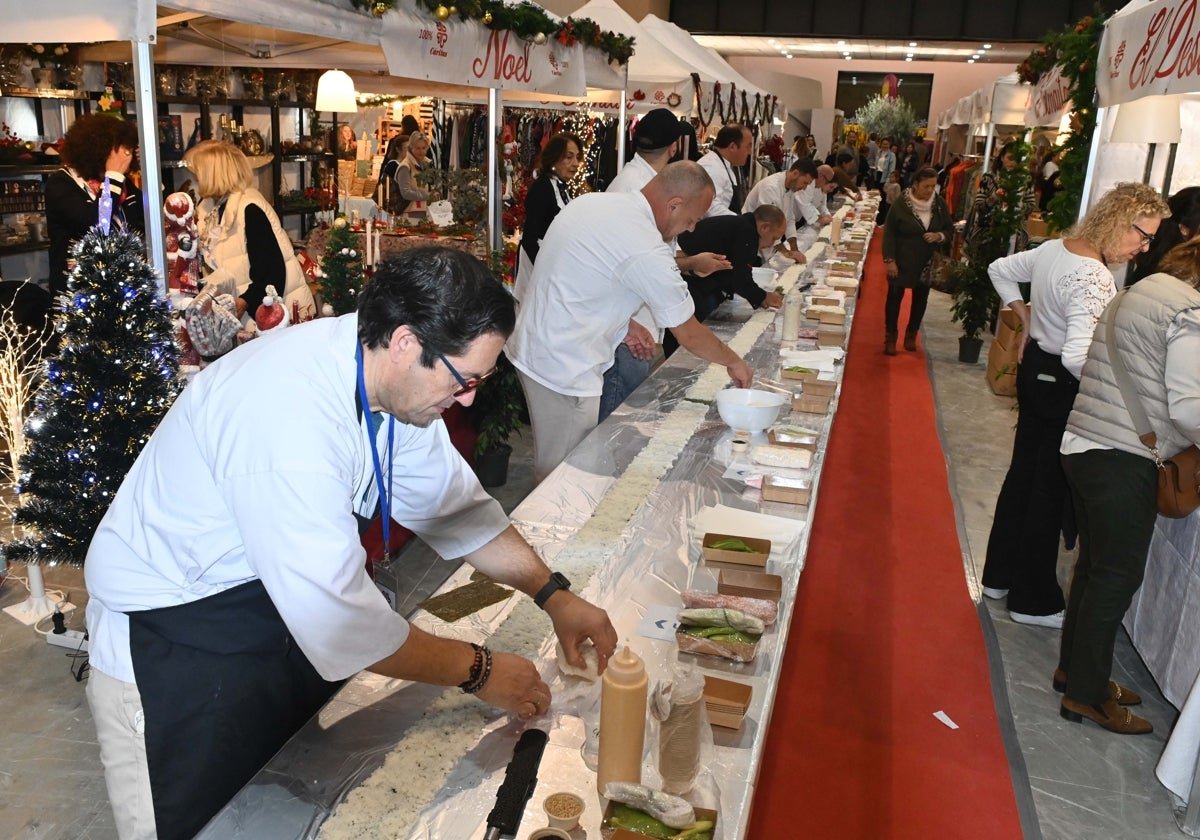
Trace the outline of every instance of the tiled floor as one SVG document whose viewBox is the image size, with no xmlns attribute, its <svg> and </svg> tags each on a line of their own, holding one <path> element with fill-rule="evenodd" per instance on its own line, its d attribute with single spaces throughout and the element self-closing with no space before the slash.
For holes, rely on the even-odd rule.
<svg viewBox="0 0 1200 840">
<path fill-rule="evenodd" d="M 1141 692 L 1147 701 L 1140 711 L 1156 725 L 1155 735 L 1122 739 L 1090 725 L 1073 725 L 1059 718 L 1057 696 L 1048 685 L 1056 657 L 1057 632 L 1013 624 L 1005 611 L 990 601 L 986 607 L 1002 661 L 993 666 L 1011 714 L 1018 752 L 1014 762 L 1018 793 L 1037 814 L 1028 822 L 1027 837 L 1147 840 L 1178 837 L 1166 792 L 1152 774 L 1176 711 L 1161 698 L 1136 654 L 1122 635 L 1116 677 Z M 115 835 L 83 687 L 69 674 L 70 659 L 24 627 L 0 615 L 0 837 L 16 840 L 111 840 Z M 947 298 L 934 293 L 926 323 L 926 334 L 952 487 L 959 505 L 965 572 L 972 580 L 981 566 L 995 498 L 1008 463 L 1015 416 L 1011 399 L 994 397 L 987 388 L 982 364 L 970 367 L 957 362 L 957 329 L 949 323 Z M 414 604 L 436 588 L 453 567 L 420 548 L 405 555 L 414 581 L 408 604 Z M 516 439 L 509 484 L 496 493 L 510 510 L 531 486 L 528 438 Z M 48 569 L 48 585 L 67 589 L 74 604 L 86 603 L 78 569 Z M 0 589 L 0 607 L 19 602 L 25 596 L 20 584 L 10 582 Z M 1059 572 L 1064 582 L 1072 558 L 1064 552 Z M 71 615 L 70 627 L 82 627 L 81 610 Z M 971 837 L 968 825 L 961 837 Z"/>
</svg>

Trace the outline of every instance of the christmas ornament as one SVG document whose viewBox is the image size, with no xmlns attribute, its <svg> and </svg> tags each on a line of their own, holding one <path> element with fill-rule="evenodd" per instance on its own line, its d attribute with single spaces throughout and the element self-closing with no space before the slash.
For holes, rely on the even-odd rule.
<svg viewBox="0 0 1200 840">
<path fill-rule="evenodd" d="M 254 319 L 259 332 L 265 332 L 276 327 L 288 325 L 288 319 L 286 310 L 279 298 L 274 286 L 267 286 L 267 294 L 263 299 L 262 304 L 257 308 Z"/>
<path fill-rule="evenodd" d="M 486 25 L 491 25 L 493 21 L 493 16 L 491 12 L 485 12 L 482 18 L 482 22 Z"/>
<path fill-rule="evenodd" d="M 680 94 L 673 92 L 667 96 L 667 104 L 669 107 L 674 108 L 680 105 L 682 100 Z"/>
<path fill-rule="evenodd" d="M 340 216 L 334 220 L 331 227 L 338 228 L 344 228 L 348 226 L 348 221 L 345 216 Z"/>
<path fill-rule="evenodd" d="M 458 11 L 457 6 L 451 5 L 448 9 L 449 15 L 457 15 Z"/>
<path fill-rule="evenodd" d="M 546 34 L 540 32 L 535 35 L 534 40 L 535 44 L 541 45 L 545 44 L 546 40 Z"/>
<path fill-rule="evenodd" d="M 450 10 L 444 5 L 439 5 L 435 11 L 435 16 L 439 21 L 443 21 L 447 20 L 450 14 Z"/>
<path fill-rule="evenodd" d="M 372 12 L 376 17 L 380 17 L 388 11 L 389 7 L 385 2 L 376 2 L 372 8 Z"/>
</svg>

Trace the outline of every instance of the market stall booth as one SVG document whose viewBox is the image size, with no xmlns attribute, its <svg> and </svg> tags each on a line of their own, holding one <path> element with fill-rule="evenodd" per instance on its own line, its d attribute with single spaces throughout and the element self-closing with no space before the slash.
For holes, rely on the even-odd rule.
<svg viewBox="0 0 1200 840">
<path fill-rule="evenodd" d="M 1200 183 L 1200 66 L 1194 61 L 1194 5 L 1186 0 L 1157 0 L 1131 3 L 1107 20 L 1097 63 L 1098 125 L 1093 142 L 1081 212 L 1119 181 L 1144 180 L 1169 194 Z M 1200 696 L 1200 514 L 1177 520 L 1158 518 L 1143 580 L 1124 622 L 1136 648 L 1168 700 L 1182 710 L 1155 772 L 1179 805 L 1175 815 L 1184 833 L 1200 836 Z"/>
</svg>

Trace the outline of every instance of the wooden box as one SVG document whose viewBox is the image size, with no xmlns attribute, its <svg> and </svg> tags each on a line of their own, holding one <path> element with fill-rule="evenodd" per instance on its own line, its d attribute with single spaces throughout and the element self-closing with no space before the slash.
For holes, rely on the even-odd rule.
<svg viewBox="0 0 1200 840">
<path fill-rule="evenodd" d="M 785 366 L 781 368 L 781 378 L 789 380 L 794 380 L 804 382 L 815 380 L 819 377 L 821 371 L 803 366 Z M 789 370 L 789 367 L 798 367 L 802 370 Z"/>
<path fill-rule="evenodd" d="M 844 325 L 846 321 L 846 316 L 844 312 L 839 312 L 819 311 L 817 319 L 820 324 L 837 325 Z"/>
<path fill-rule="evenodd" d="M 782 593 L 782 576 L 773 574 L 746 570 L 723 569 L 719 572 L 717 590 L 721 594 L 763 599 L 778 602 Z"/>
<path fill-rule="evenodd" d="M 822 326 L 818 331 L 817 342 L 819 346 L 844 346 L 846 335 L 844 328 L 833 326 Z"/>
<path fill-rule="evenodd" d="M 746 684 L 705 675 L 704 699 L 710 725 L 737 730 L 741 728 L 752 696 L 752 687 Z"/>
<path fill-rule="evenodd" d="M 761 496 L 764 501 L 779 502 L 800 505 L 808 505 L 811 497 L 812 481 L 807 479 L 787 478 L 776 476 L 768 475 L 763 478 L 761 489 Z"/>
<path fill-rule="evenodd" d="M 602 818 L 601 829 L 601 837 L 605 840 L 646 840 L 648 835 L 619 828 L 614 828 L 610 825 L 613 809 L 613 802 L 608 802 Z M 694 811 L 697 820 L 708 820 L 714 823 L 713 837 L 719 836 L 716 832 L 719 827 L 718 812 L 714 810 L 696 807 Z"/>
<path fill-rule="evenodd" d="M 702 556 L 706 562 L 717 562 L 762 567 L 766 566 L 771 550 L 771 542 L 768 540 L 742 536 L 713 533 L 705 533 L 702 542 Z M 749 546 L 755 549 L 753 553 L 714 548 L 711 545 L 727 539 L 741 539 Z"/>
<path fill-rule="evenodd" d="M 804 394 L 794 396 L 792 403 L 792 411 L 800 413 L 823 415 L 828 414 L 830 407 L 831 398 L 826 396 L 816 396 Z"/>
</svg>

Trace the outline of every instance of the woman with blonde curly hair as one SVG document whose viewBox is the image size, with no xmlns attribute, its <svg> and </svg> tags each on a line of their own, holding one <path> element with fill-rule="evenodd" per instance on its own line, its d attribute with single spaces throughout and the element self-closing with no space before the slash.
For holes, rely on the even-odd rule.
<svg viewBox="0 0 1200 840">
<path fill-rule="evenodd" d="M 315 304 L 291 242 L 273 209 L 263 194 L 252 186 L 253 176 L 249 162 L 241 150 L 226 142 L 208 139 L 191 148 L 184 156 L 184 163 L 195 176 L 197 192 L 201 200 L 197 212 L 198 230 L 205 269 L 204 286 L 215 294 L 228 293 L 237 300 L 238 315 L 253 314 L 262 302 L 268 286 L 275 286 L 289 312 L 294 301 L 302 314 L 315 314 Z"/>
<path fill-rule="evenodd" d="M 1022 324 L 1022 347 L 1017 377 L 1019 412 L 1011 462 L 997 502 L 983 576 L 984 595 L 994 599 L 1006 598 L 1011 618 L 1018 623 L 1055 628 L 1062 627 L 1065 603 L 1056 575 L 1060 532 L 1068 491 L 1058 453 L 1096 323 L 1117 290 L 1109 265 L 1127 262 L 1152 244 L 1161 220 L 1171 213 L 1158 192 L 1144 184 L 1122 183 L 1103 196 L 1080 223 L 1066 232 L 1065 237 L 993 262 L 987 271 L 1002 302 L 1016 312 Z M 1031 283 L 1031 305 L 1025 305 L 1019 287 L 1019 282 Z"/>
<path fill-rule="evenodd" d="M 1200 442 L 1200 317 L 1200 239 L 1194 238 L 1170 250 L 1159 262 L 1158 270 L 1118 296 L 1103 313 L 1082 371 L 1079 390 L 1061 445 L 1063 468 L 1070 487 L 1080 533 L 1080 547 L 1071 582 L 1054 687 L 1064 694 L 1059 712 L 1066 719 L 1079 722 L 1085 717 L 1118 734 L 1150 733 L 1152 724 L 1122 708 L 1140 702 L 1136 694 L 1110 680 L 1117 629 L 1142 581 L 1157 516 L 1156 498 L 1158 471 L 1151 451 L 1142 441 L 1113 368 L 1114 350 L 1110 334 L 1128 377 L 1130 398 L 1139 401 L 1163 458 Z"/>
</svg>

